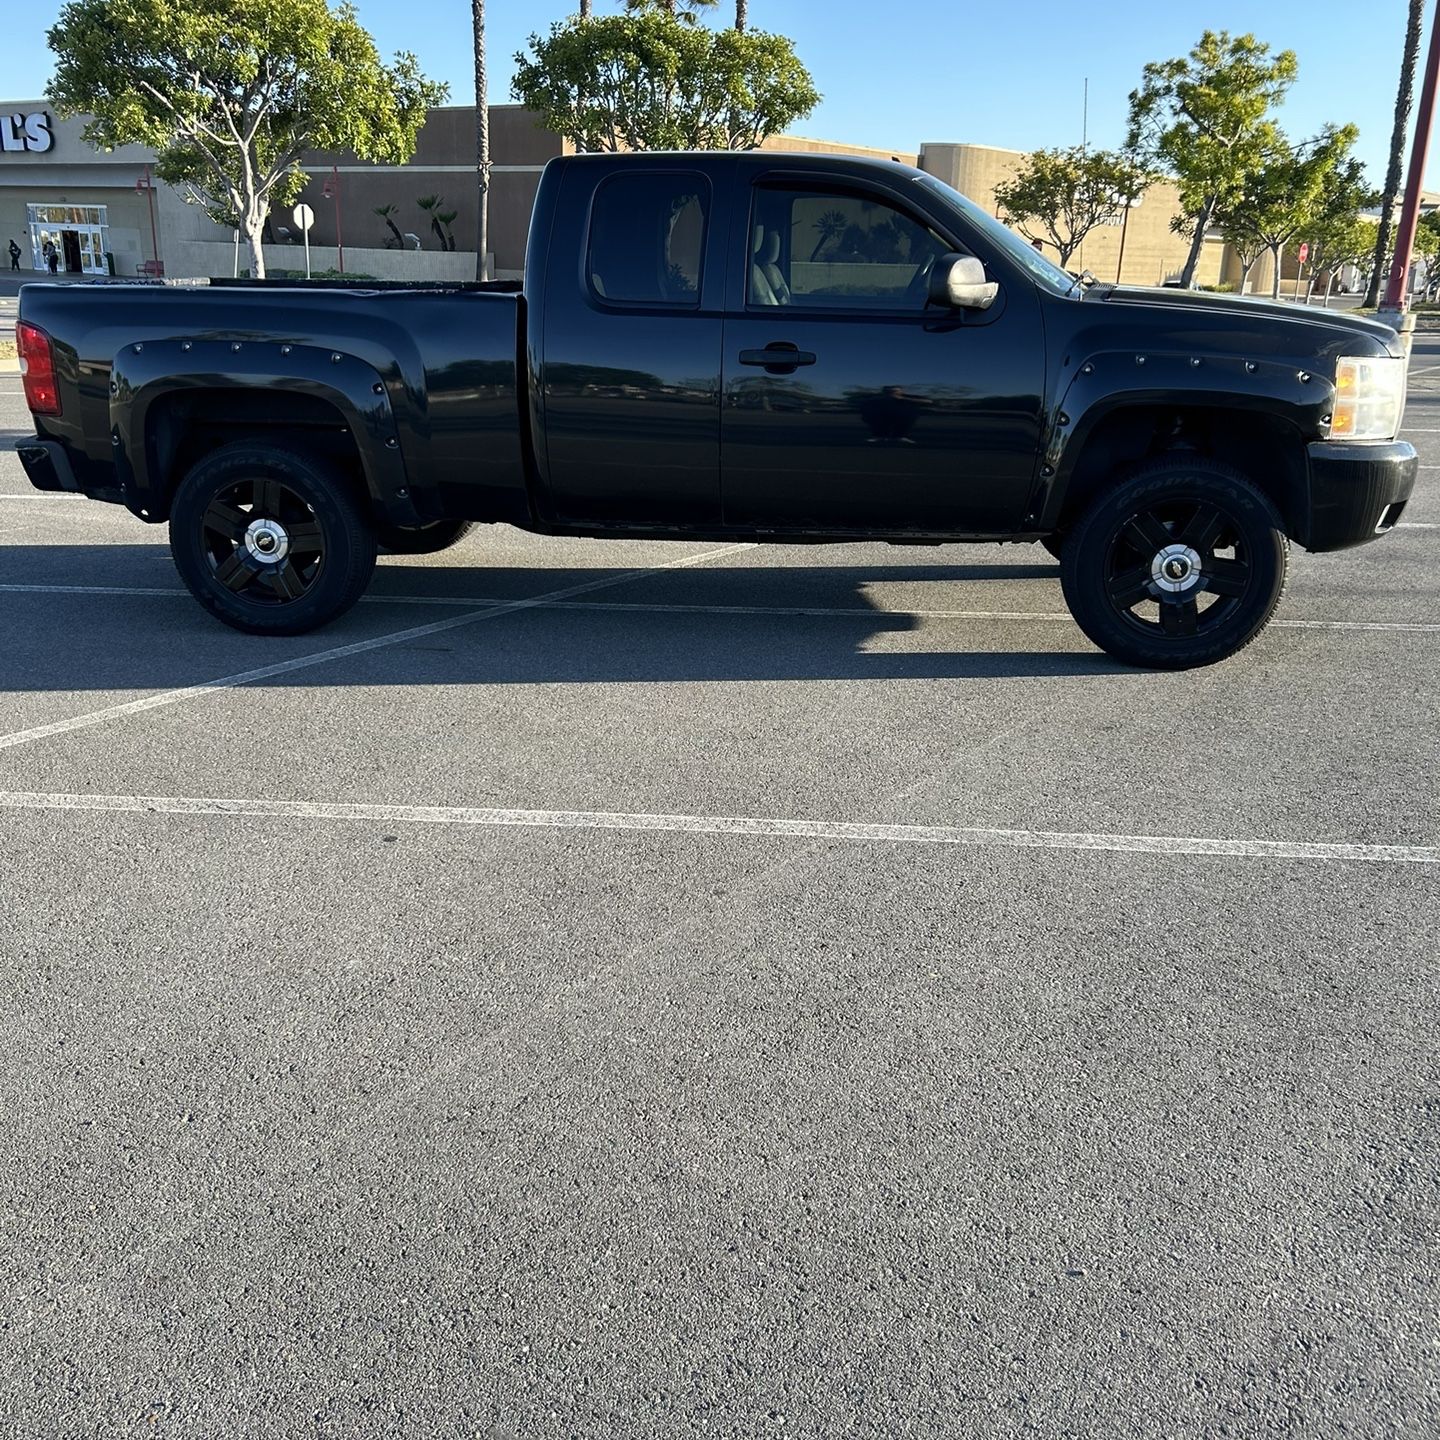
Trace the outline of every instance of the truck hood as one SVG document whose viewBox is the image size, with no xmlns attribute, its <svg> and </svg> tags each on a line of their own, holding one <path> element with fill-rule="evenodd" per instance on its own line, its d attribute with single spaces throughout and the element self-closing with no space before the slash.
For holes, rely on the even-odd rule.
<svg viewBox="0 0 1440 1440">
<path fill-rule="evenodd" d="M 1189 316 L 1215 321 L 1228 318 L 1241 325 L 1254 323 L 1258 316 L 1287 326 L 1343 334 L 1364 334 L 1386 346 L 1393 353 L 1400 354 L 1396 332 L 1383 323 L 1337 311 L 1276 301 L 1163 287 L 1113 286 L 1103 291 L 1091 291 L 1089 298 L 1097 298 L 1106 305 L 1142 307 L 1167 311 L 1179 317 Z"/>
</svg>

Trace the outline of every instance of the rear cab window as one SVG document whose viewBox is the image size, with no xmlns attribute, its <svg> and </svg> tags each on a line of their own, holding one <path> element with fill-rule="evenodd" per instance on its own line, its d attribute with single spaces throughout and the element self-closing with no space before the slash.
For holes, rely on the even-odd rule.
<svg viewBox="0 0 1440 1440">
<path fill-rule="evenodd" d="M 709 181 L 701 174 L 690 172 L 649 172 L 613 174 L 598 187 L 592 207 L 585 271 L 591 295 L 607 305 L 698 309 L 710 208 Z"/>
</svg>

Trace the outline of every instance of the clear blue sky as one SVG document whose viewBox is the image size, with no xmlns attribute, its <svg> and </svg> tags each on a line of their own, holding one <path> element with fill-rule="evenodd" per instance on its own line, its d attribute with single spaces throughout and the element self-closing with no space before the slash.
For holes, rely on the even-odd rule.
<svg viewBox="0 0 1440 1440">
<path fill-rule="evenodd" d="M 1208 0 L 1192 7 L 1161 0 L 1094 0 L 1090 5 L 1034 0 L 986 5 L 967 0 L 750 0 L 750 24 L 791 36 L 825 99 L 813 115 L 793 128 L 802 135 L 912 151 L 923 141 L 967 141 L 1023 150 L 1080 141 L 1083 82 L 1089 76 L 1089 133 L 1092 144 L 1115 145 L 1123 138 L 1127 96 L 1146 61 L 1183 54 L 1205 27 L 1253 32 L 1276 48 L 1294 48 L 1301 73 L 1280 118 L 1293 135 L 1308 134 L 1327 121 L 1355 122 L 1361 129 L 1360 151 L 1377 185 L 1383 177 L 1407 6 L 1404 0 Z M 473 100 L 469 5 L 462 0 L 357 0 L 359 14 L 384 51 L 414 50 L 428 74 L 448 82 L 456 103 Z M 0 96 L 27 98 L 40 94 L 51 70 L 43 35 L 59 5 L 16 3 L 8 8 L 0 67 Z M 492 103 L 508 100 L 512 57 L 529 33 L 572 8 L 562 0 L 487 0 Z M 1440 187 L 1439 141 L 1429 167 L 1429 188 Z M 598 13 L 619 8 L 618 0 L 594 0 Z M 732 0 L 721 0 L 715 16 L 731 13 Z"/>
</svg>

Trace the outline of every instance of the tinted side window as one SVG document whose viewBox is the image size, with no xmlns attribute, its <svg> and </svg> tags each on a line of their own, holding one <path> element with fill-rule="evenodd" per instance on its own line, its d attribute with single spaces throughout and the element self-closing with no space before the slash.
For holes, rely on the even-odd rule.
<svg viewBox="0 0 1440 1440">
<path fill-rule="evenodd" d="M 935 259 L 953 248 L 938 235 L 884 201 L 841 192 L 795 191 L 760 187 L 755 191 L 748 303 L 753 306 L 788 305 L 816 308 L 853 307 L 920 310 L 925 304 L 927 271 Z"/>
<path fill-rule="evenodd" d="M 613 176 L 601 184 L 593 205 L 587 268 L 589 283 L 597 297 L 616 303 L 698 306 L 708 207 L 708 186 L 703 177 L 691 174 L 645 173 Z"/>
</svg>

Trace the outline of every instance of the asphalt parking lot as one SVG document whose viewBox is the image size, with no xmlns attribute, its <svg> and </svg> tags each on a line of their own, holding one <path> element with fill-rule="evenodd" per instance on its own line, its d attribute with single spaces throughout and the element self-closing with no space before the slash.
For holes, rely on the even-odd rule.
<svg viewBox="0 0 1440 1440">
<path fill-rule="evenodd" d="M 1440 1427 L 1436 1026 L 1440 929 L 1440 337 L 1419 339 L 1406 424 L 1426 466 L 1403 527 L 1375 545 L 1328 557 L 1297 554 L 1279 622 L 1234 661 L 1181 676 L 1121 670 L 1092 649 L 1065 615 L 1056 568 L 1038 546 L 926 550 L 567 542 L 493 529 L 433 559 L 384 558 L 368 601 L 320 635 L 268 642 L 225 631 L 179 590 L 164 536 L 113 507 L 29 491 L 14 454 L 0 453 L 0 1217 L 0 1429 L 18 1436 L 1349 1436 L 1433 1436 Z M 0 445 L 30 431 L 15 376 L 0 376 Z"/>
</svg>

